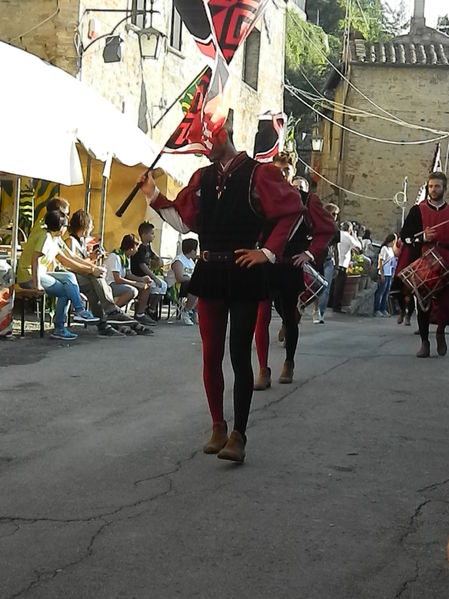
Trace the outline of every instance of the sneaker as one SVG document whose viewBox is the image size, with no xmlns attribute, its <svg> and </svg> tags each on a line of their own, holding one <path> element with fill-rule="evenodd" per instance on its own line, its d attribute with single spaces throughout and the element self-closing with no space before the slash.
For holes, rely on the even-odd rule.
<svg viewBox="0 0 449 599">
<path fill-rule="evenodd" d="M 198 314 L 196 310 L 194 309 L 193 309 L 188 312 L 190 318 L 193 323 L 197 325 L 198 323 Z"/>
<path fill-rule="evenodd" d="M 120 333 L 121 333 L 127 336 L 136 336 L 137 334 L 137 332 L 130 327 L 128 326 L 122 326 L 117 329 Z"/>
<path fill-rule="evenodd" d="M 319 320 L 319 324 L 323 324 L 325 323 L 324 316 L 321 315 Z"/>
<path fill-rule="evenodd" d="M 391 317 L 390 313 L 389 312 L 385 310 L 385 311 L 382 312 L 382 315 L 387 318 Z"/>
<path fill-rule="evenodd" d="M 147 315 L 150 319 L 156 323 L 160 318 L 159 317 L 157 313 L 157 312 L 147 309 L 146 311 Z"/>
<path fill-rule="evenodd" d="M 384 317 L 384 314 L 380 311 L 376 311 L 374 314 L 375 317 L 382 318 Z"/>
<path fill-rule="evenodd" d="M 181 321 L 184 325 L 193 326 L 194 324 L 191 319 L 188 313 L 184 311 L 181 314 L 180 319 Z"/>
<path fill-rule="evenodd" d="M 67 328 L 64 328 L 60 329 L 55 329 L 51 332 L 50 337 L 52 338 L 66 340 L 73 340 L 77 338 L 78 336 L 77 334 L 70 332 Z"/>
<path fill-rule="evenodd" d="M 135 325 L 133 332 L 134 332 L 138 335 L 143 335 L 147 336 L 154 335 L 154 331 L 148 327 L 143 325 L 139 323 Z"/>
<path fill-rule="evenodd" d="M 75 322 L 79 322 L 88 324 L 92 324 L 96 323 L 100 321 L 100 318 L 96 317 L 94 317 L 92 313 L 90 311 L 86 310 L 81 310 L 76 312 L 73 318 L 74 323 Z"/>
<path fill-rule="evenodd" d="M 137 321 L 120 310 L 117 310 L 113 312 L 106 315 L 106 320 L 109 324 L 126 325 L 135 324 Z"/>
<path fill-rule="evenodd" d="M 125 337 L 125 334 L 115 329 L 112 326 L 108 325 L 106 327 L 99 329 L 98 330 L 98 337 L 103 338 L 112 338 Z"/>
<path fill-rule="evenodd" d="M 410 316 L 407 314 L 406 313 L 404 320 L 404 325 L 407 326 L 411 326 Z"/>
<path fill-rule="evenodd" d="M 135 317 L 135 321 L 136 319 L 137 323 L 141 324 L 145 326 L 153 326 L 156 324 L 154 320 L 148 316 L 144 314 L 140 316 L 136 315 Z"/>
<path fill-rule="evenodd" d="M 315 324 L 319 324 L 321 319 L 321 316 L 319 311 L 313 311 L 312 316 L 312 322 Z"/>
</svg>

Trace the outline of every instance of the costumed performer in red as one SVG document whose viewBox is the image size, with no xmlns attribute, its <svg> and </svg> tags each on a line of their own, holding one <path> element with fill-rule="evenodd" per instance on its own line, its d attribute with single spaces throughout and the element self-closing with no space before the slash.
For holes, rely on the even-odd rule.
<svg viewBox="0 0 449 599">
<path fill-rule="evenodd" d="M 396 270 L 396 276 L 408 264 L 415 260 L 430 248 L 435 247 L 449 268 L 449 207 L 445 199 L 447 188 L 447 176 L 441 172 L 434 172 L 429 175 L 427 183 L 427 199 L 412 207 L 404 223 L 400 236 L 410 251 L 402 254 Z M 429 310 L 425 311 L 418 304 L 417 315 L 421 346 L 416 356 L 420 358 L 430 357 L 429 326 L 431 315 L 435 318 L 437 326 L 436 336 L 437 352 L 441 357 L 447 353 L 447 346 L 445 338 L 445 327 L 449 322 L 449 287 L 446 287 L 436 295 Z"/>
<path fill-rule="evenodd" d="M 203 379 L 213 424 L 211 438 L 203 449 L 206 454 L 216 454 L 219 458 L 242 463 L 245 457 L 246 431 L 254 383 L 251 359 L 251 348 L 259 301 L 268 297 L 268 291 L 264 263 L 275 261 L 281 255 L 285 244 L 304 208 L 299 195 L 284 179 L 280 171 L 271 164 L 261 164 L 252 159 L 244 152 L 237 152 L 232 142 L 232 129 L 227 125 L 214 134 L 209 159 L 213 164 L 195 172 L 186 188 L 171 202 L 159 192 L 151 175 L 141 177 L 139 182 L 148 202 L 166 222 L 182 233 L 190 231 L 198 233 L 201 252 L 190 282 L 189 292 L 199 297 L 198 304 L 199 327 L 203 348 Z M 230 354 L 234 377 L 234 426 L 229 438 L 223 411 L 224 378 L 222 371 L 228 315 L 230 316 Z M 268 220 L 274 225 L 262 248 L 257 249 L 257 243 Z"/>
</svg>

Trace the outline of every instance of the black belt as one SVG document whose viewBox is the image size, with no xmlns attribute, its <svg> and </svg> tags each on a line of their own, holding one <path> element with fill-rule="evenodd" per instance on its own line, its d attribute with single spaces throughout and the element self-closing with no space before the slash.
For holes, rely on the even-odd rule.
<svg viewBox="0 0 449 599">
<path fill-rule="evenodd" d="M 224 251 L 223 252 L 215 251 L 204 250 L 200 252 L 200 259 L 206 262 L 234 262 L 237 257 L 234 252 L 230 252 Z"/>
</svg>

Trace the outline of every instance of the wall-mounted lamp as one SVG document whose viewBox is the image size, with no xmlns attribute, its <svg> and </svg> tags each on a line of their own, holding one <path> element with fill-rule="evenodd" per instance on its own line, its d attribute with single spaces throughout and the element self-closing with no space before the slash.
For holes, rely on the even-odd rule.
<svg viewBox="0 0 449 599">
<path fill-rule="evenodd" d="M 162 33 L 150 26 L 149 28 L 138 30 L 140 53 L 142 58 L 158 59 L 162 48 L 164 35 Z"/>
<path fill-rule="evenodd" d="M 324 141 L 322 136 L 321 136 L 317 125 L 313 129 L 311 138 L 312 150 L 314 152 L 321 152 L 323 148 L 323 145 Z"/>
</svg>

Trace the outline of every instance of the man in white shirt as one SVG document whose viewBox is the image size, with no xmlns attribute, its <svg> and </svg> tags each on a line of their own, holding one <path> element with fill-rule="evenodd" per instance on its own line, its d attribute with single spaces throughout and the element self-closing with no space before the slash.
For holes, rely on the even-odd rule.
<svg viewBox="0 0 449 599">
<path fill-rule="evenodd" d="M 333 312 L 341 312 L 344 287 L 347 275 L 347 269 L 351 261 L 352 251 L 354 248 L 361 249 L 361 243 L 354 231 L 352 223 L 350 221 L 346 221 L 341 225 L 340 241 L 337 245 L 338 253 L 338 258 L 337 275 L 334 282 L 333 305 Z"/>
</svg>

